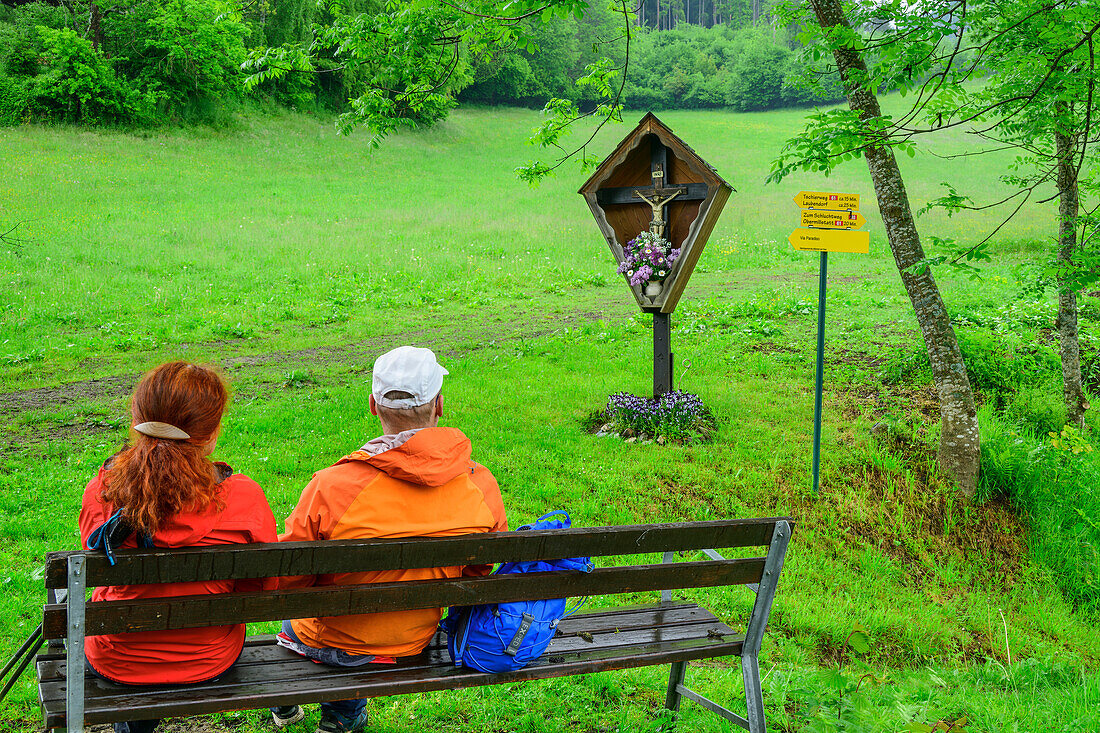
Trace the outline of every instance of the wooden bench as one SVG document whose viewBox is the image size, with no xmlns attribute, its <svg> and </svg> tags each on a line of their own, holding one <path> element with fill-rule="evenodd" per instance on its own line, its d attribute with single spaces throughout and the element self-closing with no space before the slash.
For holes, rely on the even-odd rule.
<svg viewBox="0 0 1100 733">
<path fill-rule="evenodd" d="M 460 688 L 660 664 L 672 664 L 665 705 L 675 712 L 683 696 L 756 733 L 766 731 L 757 658 L 792 528 L 791 519 L 777 518 L 571 529 L 545 532 L 512 532 L 451 537 L 293 543 L 120 551 L 114 567 L 99 552 L 50 553 L 44 576 L 50 599 L 44 609 L 43 634 L 50 644 L 36 659 L 40 699 L 46 728 L 83 731 L 83 725 Z M 514 673 L 488 674 L 452 666 L 441 633 L 423 653 L 394 665 L 347 669 L 319 666 L 276 645 L 272 636 L 249 636 L 239 662 L 215 682 L 188 686 L 125 687 L 84 674 L 83 653 L 85 635 L 188 628 L 215 625 L 544 598 L 663 591 L 659 603 L 593 610 L 565 620 L 544 657 Z M 599 567 L 590 574 L 563 572 L 306 588 L 296 590 L 86 603 L 87 586 L 196 581 L 461 565 L 580 556 L 603 557 L 662 553 L 663 563 Z M 732 712 L 686 688 L 684 681 L 688 661 L 725 656 L 741 656 L 748 718 Z M 670 590 L 735 585 L 747 585 L 757 593 L 743 636 L 696 603 L 672 601 Z M 725 559 L 711 548 L 768 547 L 764 557 Z M 705 552 L 707 559 L 673 563 L 677 551 Z M 57 602 L 57 589 L 66 589 L 68 602 Z"/>
</svg>

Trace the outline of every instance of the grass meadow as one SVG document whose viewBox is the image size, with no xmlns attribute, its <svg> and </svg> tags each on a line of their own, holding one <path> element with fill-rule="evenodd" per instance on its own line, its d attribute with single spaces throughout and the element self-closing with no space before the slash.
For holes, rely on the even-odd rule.
<svg viewBox="0 0 1100 733">
<path fill-rule="evenodd" d="M 980 388 L 986 473 L 979 502 L 961 502 L 935 473 L 936 410 L 918 331 L 884 237 L 865 165 L 852 162 L 828 179 L 806 173 L 775 187 L 762 183 L 782 142 L 800 126 L 801 113 L 668 112 L 659 116 L 736 187 L 673 319 L 676 387 L 701 395 L 720 421 L 714 442 L 674 447 L 629 444 L 588 434 L 584 422 L 617 390 L 645 394 L 651 387 L 650 318 L 639 314 L 577 189 L 587 176 L 568 165 L 537 189 L 518 182 L 511 170 L 537 153 L 524 143 L 539 114 L 524 110 L 461 109 L 432 131 L 396 136 L 372 153 L 366 135 L 336 136 L 331 121 L 296 115 L 245 117 L 232 129 L 130 134 L 44 127 L 0 128 L 0 232 L 19 224 L 0 254 L 0 656 L 9 656 L 40 620 L 43 553 L 77 547 L 76 517 L 84 484 L 126 438 L 126 399 L 141 371 L 173 357 L 220 364 L 236 394 L 215 455 L 261 483 L 281 523 L 312 472 L 356 448 L 378 430 L 366 407 L 374 357 L 403 342 L 431 346 L 449 370 L 445 423 L 463 429 L 499 480 L 513 527 L 555 508 L 567 508 L 578 526 L 789 514 L 799 521 L 761 657 L 770 731 L 904 731 L 951 721 L 955 731 L 1100 731 L 1100 637 L 1097 633 L 1098 454 L 1062 455 L 1045 435 L 1057 422 L 1060 394 L 1049 335 L 1056 308 L 1052 295 L 1023 292 L 1056 227 L 1054 207 L 1031 207 L 997 234 L 996 258 L 979 281 L 948 271 L 937 274 Z M 371 731 L 660 731 L 671 722 L 660 710 L 666 670 L 653 668 L 525 684 L 375 700 Z M 802 189 L 859 192 L 871 237 L 871 254 L 830 257 L 821 493 L 809 490 L 818 257 L 793 251 L 785 238 L 798 225 L 793 196 Z M 948 133 L 901 162 L 915 209 L 951 180 L 993 199 L 1010 161 L 1002 157 L 945 160 L 971 144 L 962 133 Z M 691 666 L 688 684 L 737 710 L 742 687 L 737 660 Z M 919 219 L 922 234 L 976 242 L 1000 222 L 995 213 L 949 219 L 935 212 Z M 0 728 L 30 732 L 40 726 L 34 684 L 27 674 L 0 710 Z M 173 730 L 270 731 L 265 713 L 253 711 L 172 722 Z M 750 593 L 738 589 L 689 592 L 736 626 L 748 617 Z M 683 704 L 681 731 L 726 731 L 732 728 L 698 706 Z M 632 124 L 601 131 L 590 150 L 605 155 Z M 867 630 L 874 648 L 856 655 L 844 641 L 857 624 Z M 1100 308 L 1083 297 L 1085 340 L 1095 334 Z"/>
</svg>

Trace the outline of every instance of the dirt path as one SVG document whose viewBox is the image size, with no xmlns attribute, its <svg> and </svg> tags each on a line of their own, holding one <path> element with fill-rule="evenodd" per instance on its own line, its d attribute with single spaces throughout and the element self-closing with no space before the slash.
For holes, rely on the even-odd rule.
<svg viewBox="0 0 1100 733">
<path fill-rule="evenodd" d="M 232 375 L 246 375 L 254 369 L 306 370 L 343 366 L 349 370 L 366 371 L 378 355 L 401 344 L 413 343 L 431 348 L 441 355 L 455 357 L 492 346 L 543 336 L 566 327 L 574 328 L 601 319 L 621 320 L 636 312 L 633 305 L 617 293 L 609 294 L 587 308 L 559 314 L 542 314 L 537 317 L 516 313 L 506 322 L 469 318 L 461 322 L 441 323 L 437 328 L 401 331 L 357 342 L 293 350 L 282 350 L 230 356 L 220 360 L 219 365 Z M 0 420 L 9 421 L 23 414 L 39 410 L 55 410 L 90 404 L 97 405 L 126 400 L 142 373 L 132 372 L 66 383 L 61 385 L 0 393 Z M 31 426 L 25 435 L 11 436 L 0 448 L 0 453 L 9 453 L 53 439 L 113 431 L 116 426 L 93 419 L 83 419 L 64 425 L 49 423 Z"/>
<path fill-rule="evenodd" d="M 251 379 L 257 371 L 325 371 L 336 365 L 350 372 L 366 372 L 378 355 L 407 342 L 429 347 L 444 356 L 457 357 L 488 347 L 536 338 L 567 328 L 574 328 L 599 320 L 619 321 L 639 312 L 629 295 L 617 286 L 579 291 L 575 297 L 584 303 L 570 310 L 516 309 L 508 313 L 474 311 L 425 327 L 403 330 L 355 342 L 300 349 L 263 351 L 265 341 L 225 342 L 226 352 L 236 352 L 215 362 L 236 380 L 262 383 L 261 391 L 283 379 Z M 9 424 L 23 414 L 46 410 L 57 411 L 89 406 L 98 408 L 115 403 L 124 404 L 142 373 L 128 372 L 30 389 L 0 392 L 0 425 Z M 65 423 L 44 419 L 41 424 L 22 425 L 18 435 L 10 434 L 0 442 L 0 455 L 8 455 L 54 440 L 115 431 L 121 414 L 112 409 L 111 421 L 93 414 Z M 692 284 L 695 297 L 725 296 L 773 279 L 790 280 L 792 276 L 745 272 L 731 277 L 727 272 Z M 266 340 L 268 347 L 278 344 L 277 336 Z M 239 399 L 253 396 L 237 389 Z M 801 273 L 792 279 L 809 279 L 810 275 Z M 253 353 L 239 353 L 246 348 Z"/>
</svg>

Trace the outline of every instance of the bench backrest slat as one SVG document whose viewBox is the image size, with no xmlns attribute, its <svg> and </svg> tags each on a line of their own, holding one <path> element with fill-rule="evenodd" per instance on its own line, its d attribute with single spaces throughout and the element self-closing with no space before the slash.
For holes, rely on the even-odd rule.
<svg viewBox="0 0 1100 733">
<path fill-rule="evenodd" d="M 88 586 L 169 583 L 436 567 L 586 556 L 630 555 L 659 552 L 761 546 L 769 544 L 776 522 L 792 520 L 780 518 L 582 528 L 533 533 L 517 532 L 479 534 L 440 538 L 410 538 L 263 544 L 119 551 L 115 567 L 100 553 L 87 553 Z M 66 587 L 68 551 L 48 554 L 45 578 L 46 588 Z"/>
<path fill-rule="evenodd" d="M 349 586 L 328 586 L 286 591 L 240 593 L 89 603 L 84 630 L 87 635 L 175 629 L 320 616 L 329 616 L 512 601 L 756 583 L 762 579 L 764 558 L 741 559 L 600 568 L 590 573 L 565 572 L 495 575 L 473 578 L 396 582 Z M 45 608 L 43 630 L 45 638 L 64 637 L 66 629 L 66 605 L 53 603 Z"/>
</svg>

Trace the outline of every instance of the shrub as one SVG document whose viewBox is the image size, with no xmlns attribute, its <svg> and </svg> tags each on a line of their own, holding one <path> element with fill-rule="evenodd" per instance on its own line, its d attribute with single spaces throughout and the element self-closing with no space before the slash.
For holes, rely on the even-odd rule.
<svg viewBox="0 0 1100 733">
<path fill-rule="evenodd" d="M 38 62 L 41 51 L 41 41 L 36 26 L 20 25 L 0 25 L 0 71 L 14 77 L 21 76 L 32 76 L 38 73 Z"/>
<path fill-rule="evenodd" d="M 991 393 L 1001 399 L 1025 387 L 1048 383 L 1053 378 L 1060 376 L 1060 359 L 1052 346 L 1034 342 L 1029 336 L 1003 330 L 993 331 L 987 328 L 957 328 L 956 333 L 972 387 Z M 881 372 L 885 382 L 892 383 L 927 381 L 931 379 L 931 367 L 924 344 L 920 343 L 891 355 Z"/>
<path fill-rule="evenodd" d="M 154 3 L 142 6 L 140 12 L 118 17 L 108 29 L 113 39 L 115 69 L 139 87 L 155 93 L 159 99 L 161 115 L 188 120 L 217 121 L 225 116 L 227 108 L 238 102 L 243 94 L 243 75 L 240 68 L 246 57 L 244 44 L 247 28 L 231 16 L 217 0 L 177 0 L 166 4 Z"/>
<path fill-rule="evenodd" d="M 1057 354 L 1050 345 L 1036 344 L 1011 332 L 994 332 L 983 329 L 957 329 L 960 346 L 972 386 L 976 388 L 1004 394 L 1026 386 L 1048 381 L 1051 377 L 1060 374 L 1060 362 Z"/>
<path fill-rule="evenodd" d="M 1013 423 L 1026 426 L 1040 435 L 1059 430 L 1065 423 L 1066 411 L 1060 383 L 1046 383 L 1041 385 L 1026 387 L 1018 391 L 1005 407 L 1004 416 Z"/>
<path fill-rule="evenodd" d="M 634 109 L 735 107 L 742 110 L 772 109 L 786 103 L 797 104 L 842 99 L 837 77 L 826 76 L 809 90 L 795 92 L 792 74 L 801 67 L 787 61 L 792 54 L 770 30 L 747 28 L 736 30 L 723 24 L 709 29 L 685 24 L 672 30 L 657 32 L 642 28 L 635 29 L 630 51 L 630 65 L 625 86 L 624 103 Z M 589 49 L 592 40 L 615 34 L 617 18 L 608 17 L 608 32 L 595 34 L 587 19 L 579 24 L 569 20 L 547 26 L 535 25 L 533 31 L 541 48 L 537 55 L 515 50 L 489 61 L 478 62 L 474 83 L 461 92 L 460 100 L 492 103 L 541 105 L 549 93 L 578 101 L 593 98 L 589 89 L 574 85 L 584 66 L 595 59 Z"/>
<path fill-rule="evenodd" d="M 38 74 L 30 79 L 26 108 L 31 116 L 52 120 L 97 125 L 143 122 L 150 120 L 154 98 L 144 95 L 116 75 L 107 61 L 94 50 L 90 42 L 80 37 L 70 29 L 55 29 L 39 26 L 37 30 L 41 46 Z"/>
<path fill-rule="evenodd" d="M 1093 394 L 1100 393 L 1100 336 L 1082 330 L 1079 335 L 1081 349 L 1080 358 L 1083 386 Z"/>
<path fill-rule="evenodd" d="M 693 85 L 685 97 L 685 102 L 689 107 L 698 108 L 719 107 L 724 105 L 725 99 L 725 92 L 730 82 L 730 74 L 724 70 L 713 74 L 703 74 L 697 73 L 693 78 Z"/>
<path fill-rule="evenodd" d="M 513 52 L 491 62 L 483 62 L 477 66 L 476 76 L 481 80 L 476 81 L 463 91 L 463 99 L 475 102 L 498 104 L 513 102 L 533 97 L 538 87 L 538 83 L 528 60 L 522 55 Z"/>
<path fill-rule="evenodd" d="M 837 103 L 845 100 L 845 93 L 839 76 L 835 71 L 827 73 L 805 66 L 805 61 L 792 54 L 787 60 L 781 90 L 781 100 L 784 106 L 802 106 Z"/>
<path fill-rule="evenodd" d="M 756 111 L 769 109 L 779 106 L 786 62 L 789 52 L 785 49 L 774 45 L 766 36 L 754 35 L 749 41 L 731 71 L 727 92 L 727 101 L 735 108 L 741 111 Z"/>
<path fill-rule="evenodd" d="M 0 126 L 6 126 L 20 124 L 26 115 L 27 104 L 29 93 L 26 85 L 22 80 L 11 77 L 0 70 Z"/>
<path fill-rule="evenodd" d="M 279 79 L 272 79 L 264 81 L 253 89 L 253 93 L 261 97 L 265 96 L 275 103 L 298 110 L 310 110 L 317 107 L 316 75 L 309 73 L 290 73 Z"/>
<path fill-rule="evenodd" d="M 913 345 L 907 349 L 895 349 L 890 353 L 881 373 L 882 380 L 887 384 L 918 383 L 930 381 L 932 377 L 930 363 L 924 343 L 920 342 Z"/>
<path fill-rule="evenodd" d="M 670 96 L 662 89 L 656 89 L 645 86 L 630 86 L 626 94 L 626 102 L 630 108 L 636 109 L 659 110 L 673 106 L 673 102 Z"/>
</svg>

